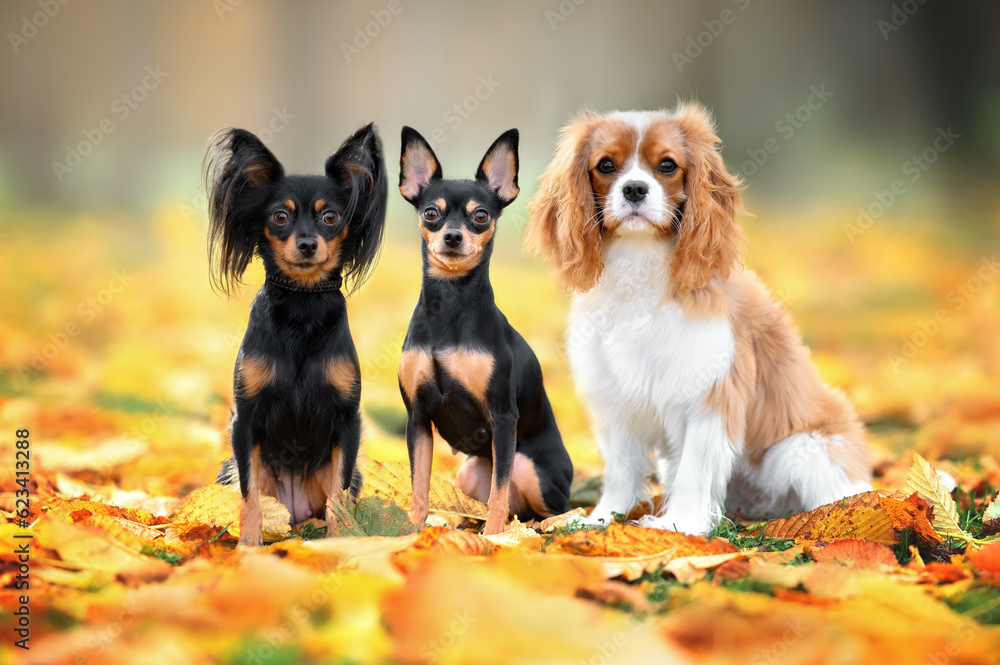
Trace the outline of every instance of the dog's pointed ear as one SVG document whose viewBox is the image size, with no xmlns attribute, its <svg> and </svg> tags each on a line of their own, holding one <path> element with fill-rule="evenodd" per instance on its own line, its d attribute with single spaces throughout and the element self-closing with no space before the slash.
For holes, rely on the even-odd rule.
<svg viewBox="0 0 1000 665">
<path fill-rule="evenodd" d="M 344 213 L 347 217 L 349 233 L 342 250 L 345 257 L 345 278 L 351 281 L 351 292 L 367 279 L 379 255 L 383 238 L 388 190 L 382 143 L 374 123 L 369 123 L 350 136 L 326 162 L 326 173 L 329 178 L 350 190 L 350 197 Z"/>
<path fill-rule="evenodd" d="M 253 256 L 261 229 L 259 215 L 261 206 L 266 202 L 271 185 L 285 177 L 283 167 L 277 159 L 253 133 L 242 129 L 230 128 L 217 132 L 210 141 L 205 160 L 205 172 L 210 221 L 209 236 L 209 251 L 212 267 L 212 284 L 231 296 Z"/>
<path fill-rule="evenodd" d="M 417 131 L 408 126 L 403 126 L 401 136 L 401 148 L 399 190 L 403 197 L 412 204 L 416 205 L 420 192 L 433 180 L 442 178 L 442 169 L 430 145 Z"/>
<path fill-rule="evenodd" d="M 517 129 L 510 129 L 499 137 L 488 150 L 477 170 L 476 179 L 487 183 L 497 194 L 505 207 L 515 200 L 519 192 L 518 181 L 518 150 L 519 133 Z"/>
<path fill-rule="evenodd" d="M 358 175 L 372 170 L 382 158 L 381 144 L 375 128 L 374 123 L 369 123 L 347 138 L 334 154 L 329 157 L 325 164 L 325 171 L 328 177 L 347 187 L 353 186 L 358 180 Z"/>
</svg>

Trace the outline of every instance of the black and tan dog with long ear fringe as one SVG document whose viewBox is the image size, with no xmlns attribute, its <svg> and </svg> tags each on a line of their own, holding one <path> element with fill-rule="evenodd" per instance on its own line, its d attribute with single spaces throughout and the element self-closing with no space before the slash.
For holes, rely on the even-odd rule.
<svg viewBox="0 0 1000 665">
<path fill-rule="evenodd" d="M 263 261 L 267 278 L 251 306 L 248 326 L 236 360 L 234 383 L 234 407 L 230 431 L 233 455 L 220 472 L 219 482 L 238 480 L 243 500 L 240 516 L 240 545 L 259 545 L 263 533 L 259 493 L 276 497 L 291 513 L 292 524 L 323 515 L 328 497 L 350 487 L 356 496 L 362 480 L 355 467 L 361 437 L 359 361 L 348 325 L 344 281 L 351 291 L 363 282 L 379 256 L 384 227 L 387 186 L 381 142 L 371 123 L 353 134 L 326 162 L 324 175 L 290 176 L 258 138 L 246 130 L 230 129 L 219 132 L 209 150 L 207 171 L 210 212 L 209 250 L 215 283 L 230 294 L 256 253 Z"/>
<path fill-rule="evenodd" d="M 457 486 L 467 494 L 489 504 L 484 534 L 502 532 L 510 513 L 526 520 L 566 512 L 573 469 L 544 389 L 541 368 L 532 350 L 496 307 L 488 269 L 499 215 L 518 195 L 517 129 L 502 134 L 486 153 L 473 180 L 444 180 L 439 162 L 429 144 L 413 128 L 403 128 L 399 192 L 416 208 L 422 242 L 423 272 L 421 293 L 405 339 L 399 370 L 399 385 L 407 411 L 406 440 L 410 459 L 413 489 L 412 520 L 421 527 L 427 518 L 434 428 L 454 449 L 469 456 L 458 473 Z"/>
</svg>

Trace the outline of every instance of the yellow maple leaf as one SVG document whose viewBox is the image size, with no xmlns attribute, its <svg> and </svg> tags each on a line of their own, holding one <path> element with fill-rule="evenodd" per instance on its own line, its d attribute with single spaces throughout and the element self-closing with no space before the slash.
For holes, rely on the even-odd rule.
<svg viewBox="0 0 1000 665">
<path fill-rule="evenodd" d="M 231 485 L 211 484 L 194 491 L 177 506 L 172 517 L 175 521 L 196 523 L 227 527 L 230 534 L 239 538 L 240 495 L 238 487 Z M 261 494 L 260 501 L 262 516 L 262 534 L 265 542 L 273 542 L 287 537 L 290 532 L 290 514 L 285 506 L 272 497 Z"/>
<path fill-rule="evenodd" d="M 412 506 L 412 488 L 409 469 L 406 464 L 398 462 L 382 462 L 370 461 L 361 466 L 365 478 L 361 496 L 384 496 L 407 510 Z M 461 492 L 449 481 L 438 474 L 432 474 L 430 483 L 429 508 L 431 512 L 445 513 L 482 520 L 486 519 L 487 505 Z"/>
</svg>

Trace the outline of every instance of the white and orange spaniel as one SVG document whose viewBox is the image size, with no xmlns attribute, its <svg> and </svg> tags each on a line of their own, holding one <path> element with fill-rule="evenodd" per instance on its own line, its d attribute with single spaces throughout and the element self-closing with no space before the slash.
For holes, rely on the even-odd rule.
<svg viewBox="0 0 1000 665">
<path fill-rule="evenodd" d="M 734 216 L 742 207 L 738 178 L 728 173 L 716 148 L 719 141 L 708 111 L 689 103 L 673 111 L 617 112 L 602 116 L 585 112 L 566 126 L 532 203 L 527 243 L 550 262 L 563 285 L 576 292 L 570 313 L 567 349 L 577 388 L 585 398 L 605 464 L 604 491 L 588 522 L 606 523 L 646 500 L 646 481 L 654 461 L 668 498 L 661 515 L 643 518 L 642 525 L 705 535 L 719 522 L 724 507 L 762 518 L 807 510 L 870 489 L 871 472 L 863 429 L 846 398 L 821 380 L 788 314 L 752 272 L 741 270 L 743 235 Z"/>
</svg>

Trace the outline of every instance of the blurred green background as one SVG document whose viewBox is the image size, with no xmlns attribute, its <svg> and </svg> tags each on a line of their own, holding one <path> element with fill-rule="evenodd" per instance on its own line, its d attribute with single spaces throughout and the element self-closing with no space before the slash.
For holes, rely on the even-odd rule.
<svg viewBox="0 0 1000 665">
<path fill-rule="evenodd" d="M 938 0 L 815 2 L 732 0 L 705 2 L 612 2 L 608 0 L 559 0 L 503 2 L 435 2 L 416 0 L 357 2 L 264 2 L 251 0 L 105 1 L 15 0 L 0 4 L 6 47 L 0 65 L 5 87 L 0 112 L 0 204 L 6 211 L 46 203 L 65 209 L 147 213 L 163 205 L 183 205 L 203 223 L 199 172 L 207 137 L 222 126 L 240 126 L 259 133 L 292 172 L 313 172 L 348 133 L 371 118 L 380 125 L 394 179 L 402 124 L 412 125 L 434 141 L 447 175 L 469 177 L 489 142 L 510 126 L 521 129 L 522 196 L 508 215 L 522 215 L 537 176 L 549 159 L 556 130 L 576 111 L 671 107 L 678 98 L 696 98 L 715 111 L 728 165 L 746 177 L 751 211 L 781 209 L 806 220 L 816 212 L 867 207 L 899 177 L 907 190 L 893 205 L 893 217 L 919 216 L 972 227 L 988 225 L 997 214 L 996 184 L 1000 166 L 1000 7 L 996 2 L 949 3 Z M 903 171 L 908 160 L 932 146 L 939 130 L 950 128 L 960 136 L 915 182 Z M 407 210 L 402 199 L 392 196 L 390 212 L 394 225 Z"/>
</svg>

